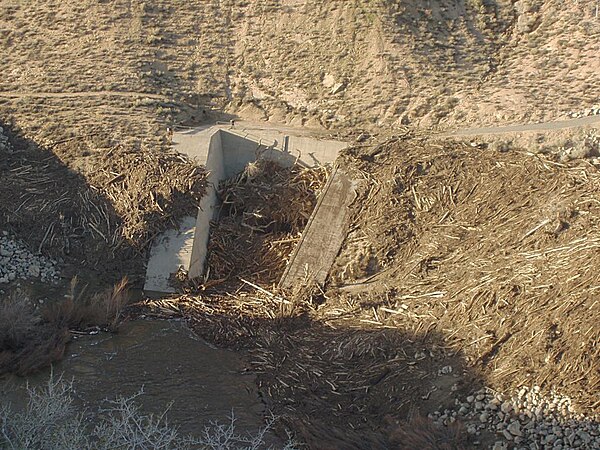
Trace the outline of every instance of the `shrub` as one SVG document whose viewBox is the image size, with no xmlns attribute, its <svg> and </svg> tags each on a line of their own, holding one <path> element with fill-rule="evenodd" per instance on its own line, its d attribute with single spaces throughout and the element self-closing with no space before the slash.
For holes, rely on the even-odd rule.
<svg viewBox="0 0 600 450">
<path fill-rule="evenodd" d="M 111 289 L 91 296 L 85 296 L 84 290 L 77 292 L 77 278 L 71 283 L 71 294 L 67 299 L 47 305 L 41 314 L 36 311 L 30 300 L 24 295 L 15 293 L 0 302 L 0 373 L 12 372 L 21 375 L 30 374 L 62 358 L 66 345 L 70 339 L 70 329 L 85 329 L 93 326 L 106 328 L 111 331 L 116 331 L 122 318 L 122 311 L 128 300 L 127 279 L 123 279 Z"/>
<path fill-rule="evenodd" d="M 254 435 L 242 436 L 235 432 L 235 419 L 233 414 L 225 425 L 214 422 L 204 428 L 199 438 L 190 436 L 181 436 L 177 428 L 168 424 L 166 418 L 166 412 L 158 416 L 143 414 L 134 399 L 143 393 L 127 398 L 123 397 L 107 402 L 108 407 L 94 412 L 79 411 L 74 404 L 72 395 L 73 391 L 73 384 L 51 375 L 49 380 L 43 388 L 34 389 L 28 388 L 29 401 L 23 412 L 13 411 L 9 405 L 0 406 L 0 449 L 39 450 L 77 450 L 82 449 L 99 450 L 120 449 L 209 450 L 234 450 L 239 449 L 256 450 L 269 447 L 265 444 L 266 433 L 273 427 L 275 419 L 270 419 L 265 427 L 258 430 Z M 282 450 L 294 450 L 294 445 L 289 441 Z"/>
<path fill-rule="evenodd" d="M 112 331 L 116 331 L 121 318 L 121 313 L 128 300 L 128 281 L 125 277 L 111 289 L 95 294 L 90 297 L 85 296 L 85 288 L 78 292 L 78 281 L 76 277 L 71 281 L 71 293 L 65 300 L 48 306 L 45 310 L 43 316 L 44 320 L 58 328 L 65 327 L 72 329 L 84 329 L 93 326 L 105 327 Z"/>
<path fill-rule="evenodd" d="M 30 340 L 32 332 L 39 322 L 39 317 L 30 301 L 25 296 L 14 293 L 0 303 L 0 352 L 3 350 L 17 350 L 23 347 L 28 340 Z"/>
</svg>

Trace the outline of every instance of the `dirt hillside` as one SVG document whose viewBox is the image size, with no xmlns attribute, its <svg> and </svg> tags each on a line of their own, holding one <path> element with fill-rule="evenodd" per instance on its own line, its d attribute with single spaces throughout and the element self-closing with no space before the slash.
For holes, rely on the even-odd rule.
<svg viewBox="0 0 600 450">
<path fill-rule="evenodd" d="M 394 125 L 402 121 L 423 126 L 455 127 L 473 123 L 483 124 L 550 119 L 593 106 L 600 101 L 594 87 L 598 83 L 600 22 L 595 17 L 595 3 L 591 0 L 566 3 L 558 0 L 513 2 L 505 0 L 379 1 L 358 0 L 326 2 L 282 0 L 224 1 L 190 1 L 177 6 L 167 0 L 96 2 L 85 0 L 75 5 L 53 1 L 32 2 L 0 1 L 1 111 L 16 118 L 40 139 L 67 131 L 88 134 L 101 128 L 113 139 L 158 136 L 160 126 L 193 115 L 197 121 L 203 116 L 196 106 L 212 105 L 251 118 L 321 127 Z M 71 97 L 32 97 L 32 93 L 96 93 L 100 90 L 104 95 Z M 111 91 L 133 93 L 128 96 L 110 95 Z M 154 99 L 136 93 L 158 95 Z"/>
</svg>

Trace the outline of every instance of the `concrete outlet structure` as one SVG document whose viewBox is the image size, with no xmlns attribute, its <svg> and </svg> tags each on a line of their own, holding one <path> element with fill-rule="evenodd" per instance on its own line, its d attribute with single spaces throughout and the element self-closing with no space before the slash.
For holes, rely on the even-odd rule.
<svg viewBox="0 0 600 450">
<path fill-rule="evenodd" d="M 219 208 L 217 190 L 220 182 L 241 173 L 248 164 L 260 157 L 274 160 L 285 166 L 290 166 L 297 162 L 307 167 L 334 162 L 340 150 L 346 147 L 346 143 L 301 134 L 305 130 L 254 127 L 240 123 L 235 128 L 222 126 L 195 129 L 175 134 L 173 141 L 177 150 L 188 155 L 205 167 L 209 173 L 207 191 L 200 204 L 197 216 L 184 218 L 178 230 L 168 230 L 157 238 L 153 246 L 148 264 L 144 289 L 148 295 L 174 293 L 175 289 L 170 284 L 170 277 L 180 269 L 187 271 L 189 278 L 202 277 L 205 266 L 211 221 L 217 218 Z M 336 170 L 337 175 L 333 178 L 338 189 L 330 189 L 331 179 L 323 195 L 333 191 L 337 197 L 332 200 L 337 206 L 341 200 L 346 206 L 349 195 L 346 191 L 350 185 L 345 181 L 341 181 L 340 175 Z M 293 259 L 304 265 L 313 252 L 299 252 L 297 248 Z M 319 226 L 339 228 L 339 224 L 329 216 L 329 223 L 316 220 Z M 299 270 L 290 270 L 286 270 L 286 285 L 291 283 L 293 276 Z M 347 189 L 343 195 L 339 193 L 340 182 Z M 336 256 L 344 236 L 342 236 L 336 249 L 332 248 Z M 322 209 L 331 213 L 330 208 L 322 208 L 318 206 L 313 214 Z M 311 217 L 310 223 L 315 223 L 315 218 Z M 321 267 L 319 279 L 323 278 Z M 319 205 L 324 204 L 321 197 Z"/>
</svg>

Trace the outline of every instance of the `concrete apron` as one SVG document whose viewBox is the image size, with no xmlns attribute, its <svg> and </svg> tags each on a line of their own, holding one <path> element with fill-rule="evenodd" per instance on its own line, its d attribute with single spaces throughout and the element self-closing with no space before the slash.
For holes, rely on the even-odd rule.
<svg viewBox="0 0 600 450">
<path fill-rule="evenodd" d="M 248 163 L 255 161 L 259 156 L 274 160 L 284 166 L 291 166 L 297 162 L 307 167 L 312 167 L 335 162 L 339 151 L 348 145 L 343 142 L 320 139 L 303 130 L 236 124 L 236 127 L 220 126 L 198 128 L 175 134 L 172 139 L 176 150 L 189 156 L 209 171 L 207 191 L 201 202 L 197 217 L 184 217 L 178 229 L 165 232 L 154 242 L 147 268 L 144 290 L 148 296 L 157 296 L 176 292 L 169 282 L 171 275 L 181 269 L 186 270 L 190 279 L 203 276 L 209 238 L 210 222 L 217 218 L 219 209 L 217 190 L 220 182 L 241 173 Z M 324 191 L 287 269 L 282 286 L 289 287 L 296 281 L 309 281 L 310 275 L 318 282 L 323 282 L 343 242 L 347 215 L 347 207 L 354 197 L 354 188 L 343 172 L 335 169 Z M 327 250 L 323 250 L 323 239 L 328 243 Z"/>
</svg>

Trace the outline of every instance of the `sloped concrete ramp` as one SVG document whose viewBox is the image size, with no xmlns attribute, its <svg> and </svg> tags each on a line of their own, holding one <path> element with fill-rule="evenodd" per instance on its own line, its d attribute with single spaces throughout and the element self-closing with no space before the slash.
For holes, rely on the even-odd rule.
<svg viewBox="0 0 600 450">
<path fill-rule="evenodd" d="M 336 166 L 327 183 L 313 212 L 298 244 L 286 268 L 279 285 L 282 288 L 289 289 L 302 283 L 323 285 L 345 239 L 350 218 L 350 206 L 354 201 L 356 197 L 355 185 L 350 178 L 343 170 Z"/>
</svg>

